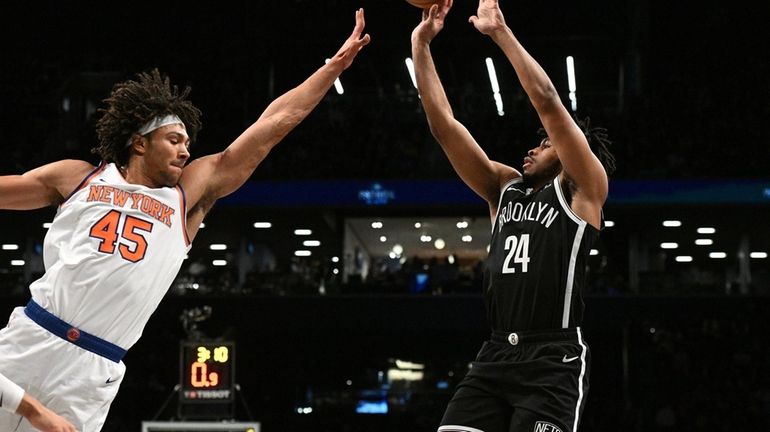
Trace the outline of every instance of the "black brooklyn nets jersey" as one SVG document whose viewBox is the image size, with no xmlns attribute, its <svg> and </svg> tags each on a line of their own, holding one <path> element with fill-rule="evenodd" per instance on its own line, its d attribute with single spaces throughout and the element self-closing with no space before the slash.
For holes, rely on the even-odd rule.
<svg viewBox="0 0 770 432">
<path fill-rule="evenodd" d="M 502 189 L 496 217 L 494 222 L 489 254 L 484 272 L 484 295 L 489 320 L 493 331 L 518 331 L 565 328 L 579 326 L 582 320 L 584 306 L 582 292 L 586 282 L 585 268 L 591 245 L 598 237 L 599 231 L 581 219 L 572 211 L 557 176 L 553 182 L 535 192 L 525 189 L 520 178 L 507 183 Z"/>
</svg>

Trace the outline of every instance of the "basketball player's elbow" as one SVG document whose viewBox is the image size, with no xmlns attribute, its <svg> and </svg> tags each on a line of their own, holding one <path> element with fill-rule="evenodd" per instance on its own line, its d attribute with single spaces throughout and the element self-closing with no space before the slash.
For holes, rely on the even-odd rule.
<svg viewBox="0 0 770 432">
<path fill-rule="evenodd" d="M 229 148 L 220 153 L 216 171 L 222 175 L 231 177 L 230 182 L 239 182 L 241 178 L 245 181 L 254 171 L 259 164 L 266 158 L 273 146 L 269 143 L 264 141 L 255 144 L 246 151 L 233 151 Z"/>
<path fill-rule="evenodd" d="M 453 122 L 453 118 L 449 115 L 444 115 L 440 116 L 436 116 L 429 120 L 429 128 L 434 138 L 440 142 L 451 132 Z"/>
<path fill-rule="evenodd" d="M 271 138 L 269 141 L 274 142 L 279 141 L 299 124 L 306 115 L 303 110 L 295 109 L 287 109 L 273 115 L 270 119 L 271 128 L 270 126 Z"/>
<path fill-rule="evenodd" d="M 547 83 L 536 85 L 529 95 L 531 102 L 538 112 L 544 112 L 561 103 L 559 95 L 557 91 L 550 81 Z"/>
<path fill-rule="evenodd" d="M 278 110 L 269 114 L 270 115 L 261 119 L 257 122 L 265 125 L 262 141 L 274 144 L 278 142 L 300 123 L 308 115 L 308 110 L 297 108 L 287 107 L 285 106 Z"/>
</svg>

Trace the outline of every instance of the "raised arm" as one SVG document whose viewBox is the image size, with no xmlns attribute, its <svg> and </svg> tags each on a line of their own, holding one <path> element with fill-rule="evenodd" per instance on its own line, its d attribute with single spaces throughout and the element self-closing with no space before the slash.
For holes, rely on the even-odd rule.
<svg viewBox="0 0 770 432">
<path fill-rule="evenodd" d="M 76 160 L 62 160 L 39 167 L 20 175 L 0 176 L 0 209 L 19 210 L 31 210 L 61 203 L 95 167 L 88 162 Z"/>
<path fill-rule="evenodd" d="M 500 188 L 503 183 L 520 175 L 515 169 L 490 160 L 486 154 L 463 125 L 455 119 L 450 105 L 436 70 L 430 50 L 430 43 L 443 27 L 445 18 L 451 7 L 453 0 L 445 0 L 423 11 L 422 20 L 412 33 L 411 43 L 417 86 L 432 134 L 441 145 L 456 172 L 468 186 L 489 203 L 491 213 L 496 213 Z"/>
<path fill-rule="evenodd" d="M 539 116 L 552 145 L 558 154 L 564 173 L 575 188 L 578 196 L 578 206 L 588 204 L 587 214 L 577 214 L 587 217 L 590 222 L 597 221 L 600 217 L 599 213 L 608 193 L 608 181 L 606 173 L 600 162 L 591 150 L 583 133 L 561 101 L 559 95 L 548 76 L 539 64 L 523 47 L 506 24 L 497 0 L 480 0 L 477 15 L 471 17 L 469 21 L 482 33 L 491 37 L 497 43 L 511 63 L 525 91 L 529 97 Z M 581 211 L 587 209 L 575 209 Z"/>
<path fill-rule="evenodd" d="M 196 209 L 205 213 L 214 201 L 233 192 L 245 182 L 274 146 L 278 143 L 308 115 L 322 99 L 339 75 L 350 66 L 358 53 L 371 40 L 368 34 L 362 35 L 365 23 L 363 8 L 356 11 L 356 23 L 353 32 L 330 61 L 319 69 L 301 84 L 279 97 L 270 104 L 256 122 L 248 128 L 222 152 L 201 158 L 193 162 L 185 169 L 180 182 L 187 192 L 188 203 L 191 209 Z M 189 217 L 204 217 L 191 212 Z"/>
</svg>

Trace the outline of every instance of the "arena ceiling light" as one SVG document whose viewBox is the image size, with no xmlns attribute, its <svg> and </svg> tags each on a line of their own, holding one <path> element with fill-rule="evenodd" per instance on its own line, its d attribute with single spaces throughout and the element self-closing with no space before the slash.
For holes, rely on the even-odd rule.
<svg viewBox="0 0 770 432">
<path fill-rule="evenodd" d="M 443 250 L 445 248 L 446 244 L 444 240 L 440 238 L 437 238 L 434 243 L 434 247 L 439 250 Z"/>
<path fill-rule="evenodd" d="M 678 248 L 678 244 L 675 242 L 664 242 L 660 244 L 660 247 L 663 249 L 676 249 Z"/>
<path fill-rule="evenodd" d="M 676 256 L 675 259 L 676 262 L 687 263 L 694 261 L 692 256 Z"/>
<path fill-rule="evenodd" d="M 2 244 L 2 250 L 17 250 L 19 249 L 19 245 L 15 244 Z"/>
<path fill-rule="evenodd" d="M 344 93 L 344 90 L 340 80 L 339 77 L 335 79 L 334 84 L 335 89 L 338 94 L 341 95 Z M 326 58 L 325 63 L 329 63 L 330 59 Z"/>
<path fill-rule="evenodd" d="M 605 227 L 613 227 L 615 226 L 615 222 L 610 220 L 606 220 L 604 224 Z"/>
<path fill-rule="evenodd" d="M 210 250 L 214 250 L 218 251 L 225 250 L 227 249 L 227 245 L 225 244 L 211 244 L 209 247 Z"/>
<path fill-rule="evenodd" d="M 709 257 L 715 259 L 723 259 L 727 257 L 727 254 L 724 252 L 711 252 L 710 254 L 709 252 Z"/>
<path fill-rule="evenodd" d="M 569 92 L 569 98 L 571 102 L 571 107 L 573 112 L 577 111 L 576 83 L 576 78 L 574 62 L 574 58 L 571 56 L 567 56 L 566 59 L 567 74 L 568 78 Z"/>
<path fill-rule="evenodd" d="M 456 223 L 456 227 L 459 229 L 463 229 L 468 228 L 469 224 L 467 221 L 460 221 Z"/>
<path fill-rule="evenodd" d="M 417 87 L 416 79 L 413 61 L 410 57 L 405 58 L 405 63 L 413 85 L 416 89 Z"/>
<path fill-rule="evenodd" d="M 465 235 L 461 237 L 461 240 L 466 243 L 468 243 L 472 242 L 473 238 L 471 235 Z"/>
<path fill-rule="evenodd" d="M 383 223 L 380 221 L 375 221 L 371 223 L 371 227 L 374 229 L 379 229 L 383 228 Z"/>
<path fill-rule="evenodd" d="M 665 227 L 681 227 L 682 223 L 681 221 L 677 220 L 666 220 L 662 222 L 662 225 Z"/>
<path fill-rule="evenodd" d="M 309 250 L 296 250 L 294 253 L 295 256 L 300 257 L 307 257 L 312 255 L 312 252 Z"/>
<path fill-rule="evenodd" d="M 596 249 L 590 249 L 590 256 L 595 256 L 599 254 L 599 251 Z"/>
<path fill-rule="evenodd" d="M 312 230 L 308 229 L 295 229 L 294 232 L 295 235 L 299 236 L 303 236 L 312 235 Z"/>
<path fill-rule="evenodd" d="M 303 241 L 303 246 L 308 247 L 316 247 L 321 245 L 321 242 L 318 240 L 307 240 Z"/>
<path fill-rule="evenodd" d="M 485 60 L 493 95 L 496 105 L 497 111 L 499 116 L 504 116 L 503 102 L 500 93 L 500 89 L 495 69 L 494 64 L 491 58 L 487 57 Z"/>
<path fill-rule="evenodd" d="M 425 369 L 425 364 L 419 363 L 399 359 L 395 359 L 395 364 L 398 369 L 407 370 L 421 370 Z"/>
<path fill-rule="evenodd" d="M 50 228 L 52 224 L 49 222 L 45 222 L 47 223 L 43 223 L 42 227 L 45 229 L 46 229 Z"/>
<path fill-rule="evenodd" d="M 225 266 L 227 265 L 227 261 L 225 260 L 213 260 L 212 263 L 213 266 L 222 267 L 220 266 Z"/>
<path fill-rule="evenodd" d="M 763 259 L 767 258 L 768 254 L 765 252 L 751 252 L 750 255 L 751 258 L 756 259 Z"/>
<path fill-rule="evenodd" d="M 424 375 L 423 371 L 408 370 L 404 370 L 392 368 L 387 370 L 387 376 L 389 381 L 419 381 L 423 379 Z"/>
<path fill-rule="evenodd" d="M 716 232 L 715 228 L 711 227 L 701 227 L 697 228 L 697 233 L 700 234 L 713 234 Z"/>
<path fill-rule="evenodd" d="M 264 229 L 271 228 L 272 226 L 271 222 L 255 222 L 253 225 L 254 228 L 260 229 Z"/>
<path fill-rule="evenodd" d="M 23 260 L 11 260 L 11 266 L 23 266 L 25 265 L 25 261 Z"/>
<path fill-rule="evenodd" d="M 714 244 L 712 239 L 696 239 L 695 242 L 696 245 L 702 246 L 706 246 Z"/>
</svg>

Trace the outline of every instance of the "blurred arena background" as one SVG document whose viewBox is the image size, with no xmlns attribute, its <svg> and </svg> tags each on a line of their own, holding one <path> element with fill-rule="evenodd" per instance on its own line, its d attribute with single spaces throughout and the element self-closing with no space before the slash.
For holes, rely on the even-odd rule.
<svg viewBox="0 0 770 432">
<path fill-rule="evenodd" d="M 129 369 L 104 431 L 140 431 L 142 421 L 235 419 L 260 423 L 261 431 L 434 431 L 448 399 L 487 332 L 480 290 L 480 272 L 490 228 L 486 205 L 461 183 L 430 134 L 406 65 L 411 31 L 420 13 L 402 0 L 290 0 L 255 2 L 11 2 L 0 6 L 0 98 L 1 174 L 16 174 L 61 158 L 93 158 L 95 112 L 114 83 L 156 66 L 180 86 L 191 85 L 193 102 L 203 111 L 204 127 L 192 149 L 193 158 L 222 149 L 261 113 L 271 99 L 294 86 L 331 56 L 353 27 L 353 10 L 363 6 L 372 41 L 310 117 L 269 155 L 244 188 L 215 205 L 178 277 L 138 343 L 124 359 Z M 581 431 L 703 431 L 770 430 L 770 322 L 770 173 L 770 99 L 767 15 L 733 2 L 656 2 L 645 0 L 546 2 L 505 0 L 502 7 L 511 28 L 546 69 L 569 106 L 566 57 L 574 57 L 577 113 L 609 129 L 618 163 L 604 211 L 608 224 L 592 257 L 584 329 L 593 350 L 592 382 Z M 434 57 L 456 113 L 492 158 L 518 166 L 525 151 L 536 144 L 537 118 L 504 56 L 466 22 L 478 3 L 456 0 L 446 28 L 434 43 Z M 0 312 L 6 314 L 29 299 L 28 284 L 42 273 L 42 242 L 54 208 L 31 212 L 0 211 Z M 204 401 L 190 394 L 208 384 L 229 391 L 223 401 Z M 495 64 L 502 104 L 495 104 L 485 59 Z M 217 371 L 217 386 L 199 371 Z M 202 360 L 198 346 L 218 355 Z"/>
</svg>

